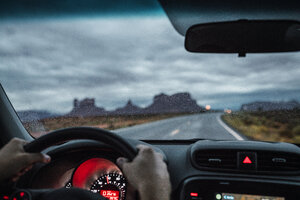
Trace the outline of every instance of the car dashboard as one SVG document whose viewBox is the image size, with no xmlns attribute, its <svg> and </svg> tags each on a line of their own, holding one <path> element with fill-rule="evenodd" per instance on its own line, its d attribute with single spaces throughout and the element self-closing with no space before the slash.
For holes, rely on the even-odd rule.
<svg viewBox="0 0 300 200">
<path fill-rule="evenodd" d="M 184 141 L 146 141 L 128 140 L 132 145 L 143 144 L 149 145 L 157 151 L 163 154 L 169 170 L 172 187 L 172 199 L 189 200 L 218 200 L 225 199 L 242 200 L 246 199 L 261 200 L 285 200 L 298 199 L 300 195 L 300 150 L 298 146 L 286 143 L 275 143 L 248 141 L 223 141 L 201 140 L 196 142 L 192 140 Z M 84 140 L 65 143 L 51 148 L 46 152 L 52 156 L 52 162 L 47 165 L 38 165 L 21 179 L 18 184 L 24 187 L 37 189 L 71 187 L 83 188 L 99 194 L 111 200 L 126 200 L 127 181 L 116 163 L 116 159 L 121 156 L 112 147 L 99 142 Z"/>
</svg>

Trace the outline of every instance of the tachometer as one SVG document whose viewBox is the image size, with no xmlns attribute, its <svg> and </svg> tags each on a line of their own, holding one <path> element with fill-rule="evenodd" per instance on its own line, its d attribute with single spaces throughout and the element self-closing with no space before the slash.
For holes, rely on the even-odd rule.
<svg viewBox="0 0 300 200">
<path fill-rule="evenodd" d="M 121 174 L 117 173 L 109 173 L 101 176 L 94 182 L 90 189 L 92 192 L 97 193 L 109 199 L 110 200 L 125 200 L 127 183 L 126 184 L 126 180 Z"/>
</svg>

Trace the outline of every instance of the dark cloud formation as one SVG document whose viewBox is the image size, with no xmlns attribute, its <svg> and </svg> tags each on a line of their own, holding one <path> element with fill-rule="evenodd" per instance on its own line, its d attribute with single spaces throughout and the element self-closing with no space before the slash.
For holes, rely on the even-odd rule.
<svg viewBox="0 0 300 200">
<path fill-rule="evenodd" d="M 34 109 L 40 109 L 58 112 L 68 112 L 72 107 L 73 98 L 95 97 L 97 105 L 109 109 L 113 109 L 124 105 L 130 97 L 138 106 L 146 106 L 151 103 L 153 96 L 162 92 L 169 94 L 180 92 L 190 92 L 200 105 L 211 104 L 213 108 L 239 108 L 241 104 L 258 100 L 284 101 L 293 99 L 300 100 L 299 92 L 300 78 L 299 53 L 249 55 L 245 58 L 239 58 L 235 55 L 209 54 L 193 54 L 186 52 L 183 46 L 185 39 L 175 31 L 165 16 L 144 16 L 135 17 L 131 16 L 91 18 L 80 18 L 15 21 L 5 21 L 0 24 L 0 80 L 17 110 Z"/>
</svg>

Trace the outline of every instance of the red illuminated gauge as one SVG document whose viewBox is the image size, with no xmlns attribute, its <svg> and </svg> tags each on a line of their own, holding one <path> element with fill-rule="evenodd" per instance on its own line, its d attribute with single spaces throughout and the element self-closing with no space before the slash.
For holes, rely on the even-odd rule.
<svg viewBox="0 0 300 200">
<path fill-rule="evenodd" d="M 109 199 L 110 200 L 125 200 L 126 192 L 126 187 L 127 185 L 126 180 L 121 174 L 117 173 L 108 173 L 110 174 L 105 174 L 97 179 L 93 184 L 90 189 L 92 192 L 97 193 Z"/>
</svg>

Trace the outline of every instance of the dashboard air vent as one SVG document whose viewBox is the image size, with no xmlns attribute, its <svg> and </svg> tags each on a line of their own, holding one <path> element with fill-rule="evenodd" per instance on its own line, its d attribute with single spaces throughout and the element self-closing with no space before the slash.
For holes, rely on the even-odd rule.
<svg viewBox="0 0 300 200">
<path fill-rule="evenodd" d="M 300 169 L 300 156 L 296 154 L 289 153 L 275 152 L 268 152 L 265 151 L 261 152 L 257 152 L 257 159 L 258 163 L 257 170 L 260 171 L 288 171 L 286 172 L 295 171 L 299 171 Z"/>
<path fill-rule="evenodd" d="M 226 169 L 237 169 L 237 153 L 236 151 L 228 150 L 201 150 L 196 152 L 195 151 L 194 158 L 195 164 L 199 167 L 215 168 Z"/>
</svg>

